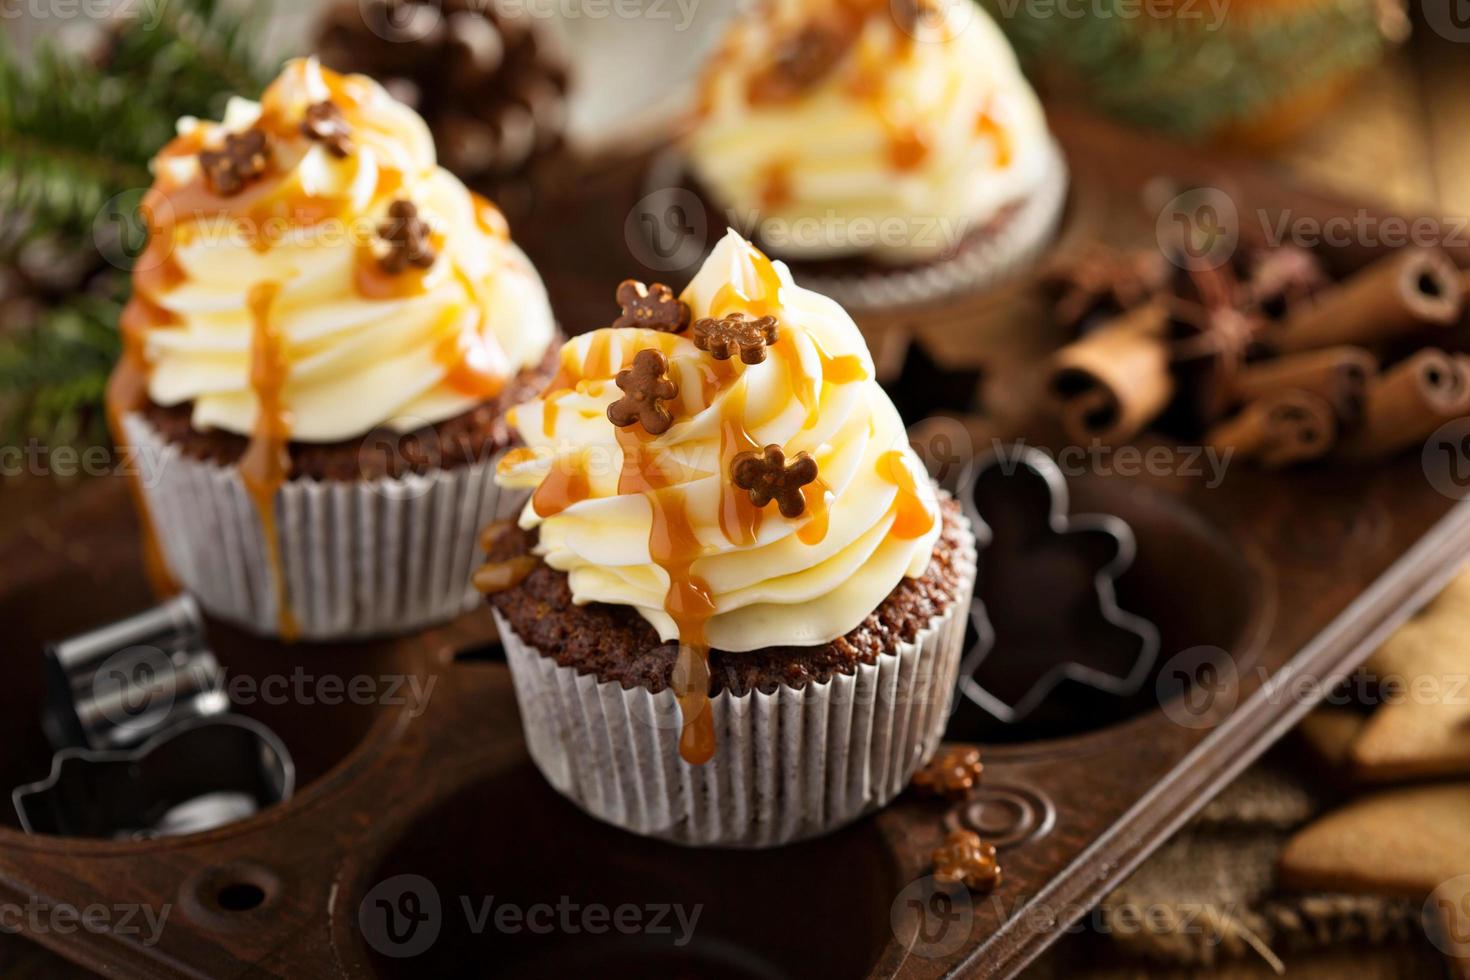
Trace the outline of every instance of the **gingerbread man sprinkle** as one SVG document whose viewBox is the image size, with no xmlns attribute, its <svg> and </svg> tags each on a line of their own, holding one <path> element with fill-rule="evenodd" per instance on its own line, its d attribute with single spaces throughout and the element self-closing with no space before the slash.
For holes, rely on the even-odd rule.
<svg viewBox="0 0 1470 980">
<path fill-rule="evenodd" d="M 735 486 L 748 491 L 755 506 L 762 507 L 776 499 L 781 514 L 788 519 L 799 517 L 805 510 L 806 502 L 800 488 L 817 480 L 818 468 L 816 461 L 807 452 L 801 452 L 788 464 L 783 450 L 778 444 L 766 445 L 761 453 L 743 452 L 736 455 L 731 466 L 731 479 Z"/>
<path fill-rule="evenodd" d="M 950 832 L 942 846 L 933 852 L 934 878 L 944 884 L 962 883 L 970 890 L 988 892 L 998 886 L 1002 876 L 994 846 L 983 842 L 975 832 L 960 829 Z"/>
<path fill-rule="evenodd" d="M 928 763 L 916 772 L 912 780 L 916 789 L 929 795 L 940 796 L 955 800 L 964 799 L 979 780 L 983 770 L 979 749 L 971 747 L 957 746 L 943 750 Z"/>
<path fill-rule="evenodd" d="M 251 182 L 264 175 L 271 161 L 271 148 L 266 132 L 251 128 L 243 133 L 226 135 L 222 149 L 200 151 L 199 160 L 206 182 L 216 194 L 229 197 L 239 193 Z"/>
<path fill-rule="evenodd" d="M 681 333 L 690 325 L 691 313 L 688 304 L 676 297 L 670 287 L 661 283 L 646 285 L 639 281 L 630 279 L 622 282 L 617 289 L 616 298 L 622 310 L 621 315 L 613 322 L 612 327 L 621 328 L 639 327 L 672 333 Z"/>
<path fill-rule="evenodd" d="M 767 347 L 777 342 L 779 335 L 777 320 L 771 315 L 752 320 L 737 312 L 718 318 L 702 318 L 694 324 L 693 340 L 697 348 L 706 351 L 718 360 L 727 360 L 738 351 L 741 361 L 746 364 L 762 363 L 767 357 Z"/>
<path fill-rule="evenodd" d="M 678 385 L 666 376 L 668 361 L 664 354 L 651 348 L 639 351 L 634 358 L 631 368 L 619 371 L 614 382 L 625 394 L 608 406 L 607 415 L 612 424 L 620 428 L 640 423 L 650 435 L 660 435 L 669 429 L 673 421 L 672 414 L 660 403 L 677 397 Z"/>
<path fill-rule="evenodd" d="M 301 132 L 308 138 L 323 143 L 331 154 L 339 158 L 345 158 L 351 154 L 353 147 L 350 128 L 337 105 L 328 99 L 311 105 L 307 109 L 301 124 Z"/>
<path fill-rule="evenodd" d="M 388 211 L 389 220 L 381 224 L 378 229 L 380 237 L 390 245 L 389 251 L 380 258 L 380 265 L 386 272 L 397 275 L 411 266 L 425 270 L 434 264 L 436 254 L 429 241 L 429 228 L 418 216 L 417 208 L 412 202 L 400 199 L 393 202 Z"/>
</svg>

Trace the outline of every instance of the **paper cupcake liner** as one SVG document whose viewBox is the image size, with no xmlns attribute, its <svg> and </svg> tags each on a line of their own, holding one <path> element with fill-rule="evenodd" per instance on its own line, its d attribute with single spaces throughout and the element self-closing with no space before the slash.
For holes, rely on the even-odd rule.
<svg viewBox="0 0 1470 980">
<path fill-rule="evenodd" d="M 912 268 L 879 269 L 851 275 L 832 276 L 802 273 L 796 263 L 792 267 L 798 284 L 833 298 L 850 310 L 882 310 L 935 300 L 964 291 L 986 289 L 1001 283 L 1032 267 L 1053 243 L 1065 209 L 1069 179 L 1068 169 L 1060 148 L 1050 140 L 1048 173 L 1037 188 L 996 231 L 965 245 L 953 257 Z"/>
<path fill-rule="evenodd" d="M 483 601 L 471 584 L 472 571 L 484 560 L 478 544 L 479 531 L 492 520 L 517 515 L 527 496 L 524 491 L 502 491 L 494 482 L 495 459 L 424 475 L 347 482 L 291 480 L 277 492 L 274 502 L 286 594 L 302 640 L 336 640 L 406 632 L 451 619 Z M 165 440 L 141 414 L 131 414 L 122 420 L 127 438 L 153 469 L 142 489 L 162 551 L 174 578 L 211 613 L 258 633 L 276 634 L 281 620 L 274 577 L 258 512 L 236 467 L 193 460 Z"/>
<path fill-rule="evenodd" d="M 726 691 L 711 700 L 717 752 L 705 765 L 691 766 L 679 756 L 681 714 L 672 690 L 629 689 L 561 665 L 523 641 L 497 611 L 496 620 L 511 669 L 531 758 L 554 788 L 594 817 L 636 833 L 693 846 L 774 847 L 830 832 L 891 801 L 937 748 L 949 716 L 975 582 L 975 554 L 972 548 L 961 557 L 963 582 L 945 614 L 937 617 L 913 640 L 881 653 L 874 663 L 823 683 L 736 696 Z"/>
</svg>

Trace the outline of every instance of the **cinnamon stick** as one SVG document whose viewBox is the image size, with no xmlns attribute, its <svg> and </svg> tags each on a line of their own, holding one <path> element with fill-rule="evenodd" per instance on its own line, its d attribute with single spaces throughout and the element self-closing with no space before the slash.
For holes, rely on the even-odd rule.
<svg viewBox="0 0 1470 980">
<path fill-rule="evenodd" d="M 1447 256 L 1437 248 L 1404 248 L 1369 266 L 1334 289 L 1326 290 L 1285 320 L 1271 338 L 1274 348 L 1284 353 L 1344 345 L 1378 348 L 1400 339 L 1449 327 L 1458 321 L 1464 306 L 1465 285 L 1461 274 Z"/>
<path fill-rule="evenodd" d="M 1149 303 L 1119 316 L 1055 353 L 1048 385 L 1066 435 L 1080 445 L 1097 439 L 1108 444 L 1128 441 L 1162 412 L 1175 392 L 1170 370 L 1166 330 L 1169 315 L 1163 303 Z"/>
<path fill-rule="evenodd" d="M 1421 443 L 1445 422 L 1470 412 L 1470 360 L 1463 356 L 1453 357 L 1438 349 L 1429 348 L 1418 352 L 1374 380 L 1368 388 L 1363 425 L 1340 449 L 1345 457 L 1356 459 L 1382 459 Z"/>
<path fill-rule="evenodd" d="M 1247 404 L 1241 412 L 1211 429 L 1204 439 L 1207 445 L 1216 449 L 1233 451 L 1236 457 L 1253 461 L 1268 469 L 1279 469 L 1294 463 L 1323 458 L 1334 446 L 1338 433 L 1337 417 L 1331 405 L 1321 396 L 1307 391 L 1288 389 L 1267 394 Z"/>
<path fill-rule="evenodd" d="M 1306 391 L 1324 398 L 1333 409 L 1341 428 L 1355 427 L 1361 420 L 1365 411 L 1368 386 L 1378 372 L 1378 358 L 1369 351 L 1356 347 L 1334 347 L 1320 350 L 1288 355 L 1252 365 L 1237 375 L 1232 396 L 1237 403 L 1253 402 L 1276 392 L 1289 389 Z"/>
</svg>

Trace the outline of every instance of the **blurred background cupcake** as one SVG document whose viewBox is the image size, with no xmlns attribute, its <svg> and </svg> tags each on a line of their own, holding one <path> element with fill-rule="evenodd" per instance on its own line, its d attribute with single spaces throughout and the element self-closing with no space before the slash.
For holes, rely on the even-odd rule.
<svg viewBox="0 0 1470 980">
<path fill-rule="evenodd" d="M 771 0 L 735 20 L 703 76 L 694 125 L 683 143 L 692 176 L 722 222 L 740 227 L 768 251 L 790 262 L 798 280 L 858 308 L 892 306 L 986 285 L 1029 263 L 1050 241 L 1066 195 L 1065 170 L 1041 109 L 1003 35 L 985 14 L 962 0 L 904 0 L 846 3 L 833 0 Z"/>
<path fill-rule="evenodd" d="M 327 639 L 409 630 L 452 617 L 470 606 L 475 530 L 500 513 L 513 512 L 520 498 L 505 499 L 492 480 L 495 455 L 512 440 L 500 409 L 532 395 L 549 379 L 555 327 L 540 277 L 512 242 L 500 212 L 436 164 L 432 137 L 421 119 L 365 76 L 339 76 L 306 59 L 291 62 L 258 103 L 232 98 L 220 124 L 188 119 L 154 161 L 155 182 L 141 204 L 150 239 L 133 270 L 133 294 L 122 316 L 123 357 L 108 386 L 108 407 L 116 441 L 153 462 L 151 479 L 139 481 L 146 525 L 166 572 L 213 613 L 252 629 L 289 638 Z"/>
</svg>

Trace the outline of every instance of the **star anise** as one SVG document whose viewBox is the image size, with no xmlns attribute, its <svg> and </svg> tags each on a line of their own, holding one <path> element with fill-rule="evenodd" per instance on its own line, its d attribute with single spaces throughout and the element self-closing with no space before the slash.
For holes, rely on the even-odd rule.
<svg viewBox="0 0 1470 980">
<path fill-rule="evenodd" d="M 622 282 L 617 289 L 616 298 L 622 310 L 621 315 L 611 324 L 615 328 L 639 327 L 673 333 L 683 332 L 689 326 L 691 315 L 689 306 L 677 297 L 669 286 L 661 283 L 646 285 L 639 281 L 630 279 Z"/>
<path fill-rule="evenodd" d="M 223 196 L 232 196 L 239 193 L 251 182 L 264 175 L 270 164 L 272 147 L 264 130 L 251 129 L 239 134 L 227 134 L 220 150 L 204 150 L 199 153 L 199 161 L 206 181 L 214 193 Z"/>
<path fill-rule="evenodd" d="M 393 202 L 389 207 L 388 220 L 378 226 L 379 236 L 391 247 L 379 260 L 381 267 L 387 272 L 395 275 L 401 273 L 411 266 L 422 269 L 432 266 L 437 256 L 429 241 L 429 227 L 419 218 L 416 206 L 411 201 L 400 199 Z"/>
<path fill-rule="evenodd" d="M 1080 254 L 1055 263 L 1042 277 L 1043 286 L 1052 298 L 1054 319 L 1062 326 L 1076 329 L 1093 316 L 1111 317 L 1143 304 L 1166 288 L 1170 277 L 1169 262 L 1157 251 L 1124 252 L 1102 245 L 1095 245 Z"/>
<path fill-rule="evenodd" d="M 332 155 L 341 158 L 347 157 L 353 150 L 350 128 L 337 105 L 329 100 L 313 103 L 307 108 L 301 124 L 301 132 L 309 138 L 323 143 Z"/>
</svg>

